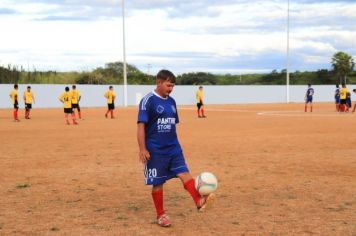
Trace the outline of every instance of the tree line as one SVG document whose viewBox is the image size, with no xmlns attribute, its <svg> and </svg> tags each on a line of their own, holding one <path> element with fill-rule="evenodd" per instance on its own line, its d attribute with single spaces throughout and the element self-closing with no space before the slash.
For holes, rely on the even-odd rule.
<svg viewBox="0 0 356 236">
<path fill-rule="evenodd" d="M 0 66 L 0 83 L 5 84 L 13 84 L 17 83 L 22 84 L 123 84 L 123 62 L 112 62 L 107 64 L 103 67 L 99 67 L 89 72 L 67 72 L 45 71 L 25 71 L 22 66 L 9 65 L 6 67 Z M 284 85 L 286 82 L 286 70 L 278 71 L 274 70 L 269 73 L 236 75 L 230 74 L 215 74 L 204 72 L 197 72 L 185 73 L 177 76 L 177 85 Z M 346 53 L 342 52 L 338 52 L 333 55 L 331 62 L 332 69 L 322 69 L 315 71 L 297 71 L 290 73 L 290 84 L 294 85 L 315 84 L 340 84 L 344 82 L 353 84 L 356 83 L 356 72 L 353 70 L 355 65 L 352 57 Z M 133 65 L 127 64 L 127 76 L 128 84 L 135 85 L 147 85 L 155 83 L 155 77 L 141 71 Z"/>
</svg>

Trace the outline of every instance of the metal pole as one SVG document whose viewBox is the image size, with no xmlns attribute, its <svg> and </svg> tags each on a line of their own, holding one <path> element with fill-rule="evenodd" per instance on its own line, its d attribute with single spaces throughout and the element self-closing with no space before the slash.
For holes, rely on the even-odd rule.
<svg viewBox="0 0 356 236">
<path fill-rule="evenodd" d="M 290 30 L 290 0 L 288 0 L 287 18 L 287 53 L 286 78 L 286 102 L 289 103 L 290 101 L 290 73 L 289 69 L 290 65 L 290 47 L 289 43 L 290 36 L 289 38 Z"/>
<path fill-rule="evenodd" d="M 123 37 L 123 71 L 124 85 L 124 89 L 123 93 L 124 97 L 124 105 L 126 108 L 128 104 L 127 103 L 128 98 L 127 89 L 127 71 L 126 58 L 126 54 L 125 29 L 125 0 L 122 0 L 122 19 Z"/>
</svg>

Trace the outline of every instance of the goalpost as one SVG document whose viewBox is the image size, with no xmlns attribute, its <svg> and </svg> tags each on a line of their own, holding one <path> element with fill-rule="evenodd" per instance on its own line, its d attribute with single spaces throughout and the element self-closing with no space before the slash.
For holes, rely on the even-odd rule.
<svg viewBox="0 0 356 236">
<path fill-rule="evenodd" d="M 124 81 L 123 92 L 124 103 L 124 107 L 127 107 L 128 105 L 128 98 L 127 78 L 127 74 L 126 57 L 126 53 L 125 34 L 125 0 L 122 0 L 122 24 L 123 42 L 123 77 Z"/>
</svg>

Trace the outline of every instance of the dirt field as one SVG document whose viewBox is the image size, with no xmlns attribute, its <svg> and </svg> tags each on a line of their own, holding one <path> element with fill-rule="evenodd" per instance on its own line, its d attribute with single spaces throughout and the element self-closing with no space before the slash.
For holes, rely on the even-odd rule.
<svg viewBox="0 0 356 236">
<path fill-rule="evenodd" d="M 31 120 L 22 120 L 18 124 L 11 120 L 11 110 L 0 110 L 0 235 L 215 235 L 356 235 L 356 114 L 336 114 L 333 104 L 316 104 L 314 113 L 303 114 L 303 104 L 251 105 L 206 106 L 208 119 L 197 119 L 194 107 L 179 107 L 181 122 L 178 126 L 178 133 L 191 173 L 195 175 L 202 171 L 214 172 L 219 180 L 217 199 L 213 208 L 204 213 L 197 213 L 191 198 L 176 179 L 169 181 L 165 189 L 165 205 L 173 225 L 169 228 L 161 228 L 154 223 L 155 213 L 150 194 L 150 188 L 143 185 L 143 166 L 138 162 L 136 136 L 136 108 L 117 109 L 117 119 L 104 119 L 105 108 L 83 109 L 83 119 L 78 126 L 65 126 L 61 109 L 33 110 Z"/>
</svg>

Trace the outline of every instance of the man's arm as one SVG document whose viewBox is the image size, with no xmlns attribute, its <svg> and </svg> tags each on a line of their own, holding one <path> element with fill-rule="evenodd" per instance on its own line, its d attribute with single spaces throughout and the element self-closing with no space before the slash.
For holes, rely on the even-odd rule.
<svg viewBox="0 0 356 236">
<path fill-rule="evenodd" d="M 143 163 L 144 163 L 150 159 L 150 155 L 147 149 L 146 150 L 145 139 L 145 123 L 140 122 L 140 123 L 137 124 L 137 139 L 139 147 L 139 160 Z"/>
</svg>

